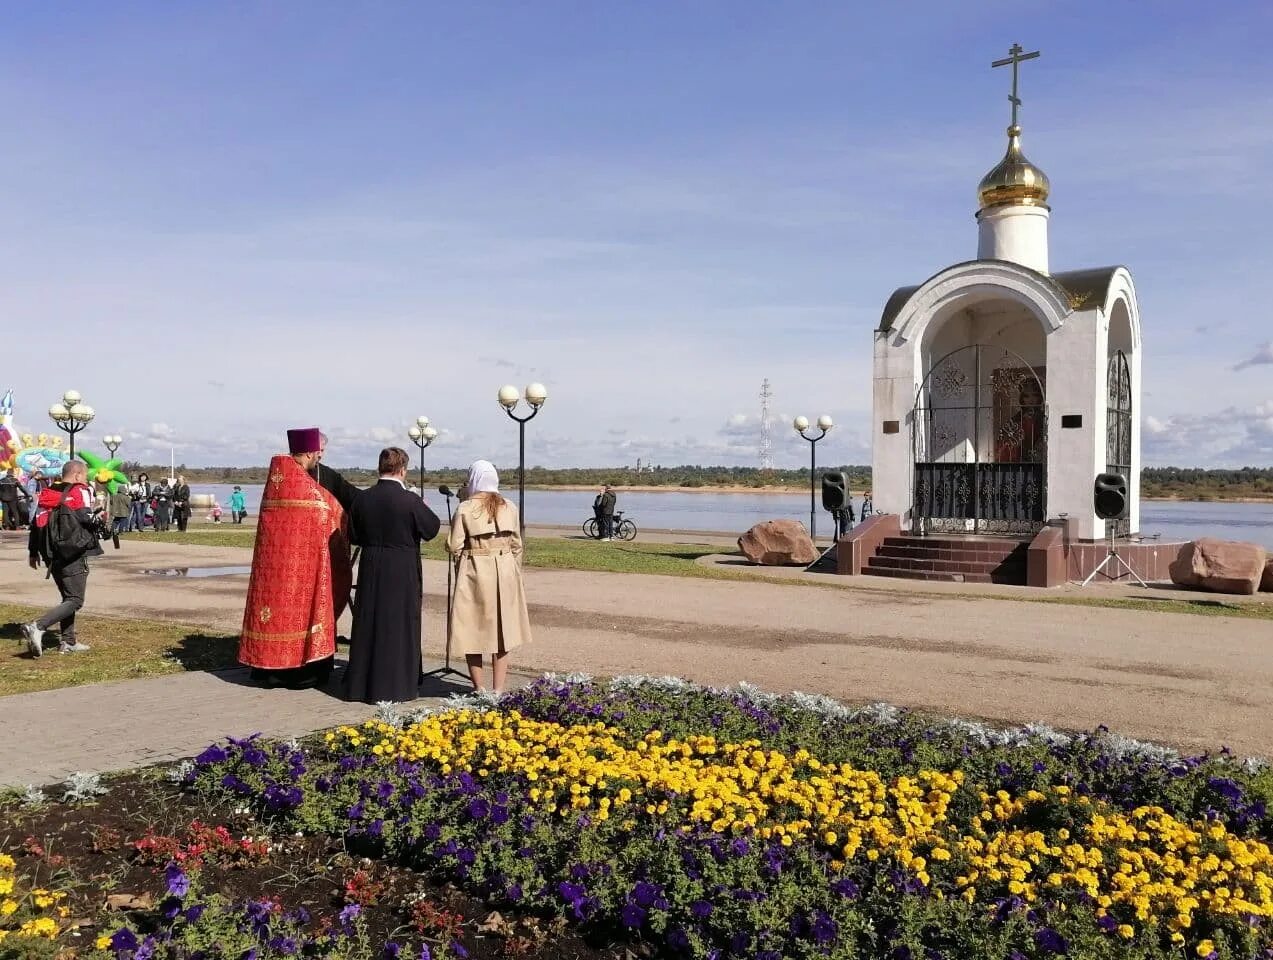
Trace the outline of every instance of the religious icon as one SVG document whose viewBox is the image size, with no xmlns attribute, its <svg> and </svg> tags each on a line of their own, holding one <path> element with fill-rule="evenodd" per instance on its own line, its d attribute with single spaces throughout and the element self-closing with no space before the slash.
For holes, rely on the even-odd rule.
<svg viewBox="0 0 1273 960">
<path fill-rule="evenodd" d="M 1044 397 L 1041 383 L 1042 373 L 1020 368 L 994 370 L 994 404 L 995 460 L 999 463 L 1041 463 L 1046 440 L 1044 414 Z"/>
</svg>

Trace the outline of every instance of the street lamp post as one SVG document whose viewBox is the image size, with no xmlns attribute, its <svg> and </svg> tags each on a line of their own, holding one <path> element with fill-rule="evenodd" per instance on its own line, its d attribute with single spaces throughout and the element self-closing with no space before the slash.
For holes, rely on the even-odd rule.
<svg viewBox="0 0 1273 960">
<path fill-rule="evenodd" d="M 817 419 L 817 425 L 821 432 L 816 436 L 809 436 L 806 432 L 810 426 L 809 420 L 803 416 L 797 416 L 793 422 L 793 427 L 800 436 L 810 443 L 811 459 L 810 506 L 810 537 L 816 541 L 816 445 L 819 440 L 823 439 L 834 424 L 830 416 L 824 414 Z"/>
<path fill-rule="evenodd" d="M 84 403 L 80 393 L 74 390 L 67 390 L 60 401 L 52 405 L 49 410 L 50 417 L 60 429 L 68 434 L 69 442 L 69 459 L 75 459 L 75 435 L 85 429 L 95 416 L 95 412 L 92 407 Z"/>
<path fill-rule="evenodd" d="M 109 435 L 103 436 L 103 443 L 109 453 L 111 458 L 113 459 L 119 447 L 122 443 L 122 437 L 118 435 Z"/>
<path fill-rule="evenodd" d="M 530 413 L 524 416 L 518 416 L 514 411 L 522 398 L 517 389 L 511 385 L 506 385 L 500 388 L 497 399 L 509 417 L 519 423 L 519 496 L 518 505 L 521 530 L 524 534 L 526 524 L 524 507 L 525 441 L 525 424 L 536 416 L 547 399 L 547 391 L 544 385 L 539 383 L 532 383 L 525 388 L 525 399 L 530 408 Z"/>
<path fill-rule="evenodd" d="M 437 430 L 430 425 L 429 417 L 421 415 L 409 429 L 408 434 L 420 451 L 419 468 L 419 483 L 420 497 L 424 497 L 424 451 L 438 436 Z"/>
</svg>

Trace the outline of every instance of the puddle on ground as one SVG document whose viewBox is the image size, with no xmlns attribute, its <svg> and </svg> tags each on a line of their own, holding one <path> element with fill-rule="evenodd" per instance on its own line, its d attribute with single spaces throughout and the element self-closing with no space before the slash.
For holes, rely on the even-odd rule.
<svg viewBox="0 0 1273 960">
<path fill-rule="evenodd" d="M 238 566 L 204 567 L 176 567 L 144 569 L 140 572 L 145 576 L 202 578 L 250 574 L 251 566 Z"/>
</svg>

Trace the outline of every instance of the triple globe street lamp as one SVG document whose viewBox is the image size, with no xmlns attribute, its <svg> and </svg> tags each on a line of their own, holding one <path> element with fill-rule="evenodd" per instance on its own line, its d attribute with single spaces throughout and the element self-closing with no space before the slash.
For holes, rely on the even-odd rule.
<svg viewBox="0 0 1273 960">
<path fill-rule="evenodd" d="M 419 462 L 419 483 L 420 497 L 424 496 L 424 451 L 438 437 L 438 431 L 430 425 L 429 417 L 421 415 L 417 417 L 415 422 L 408 430 L 408 435 L 418 448 L 420 453 Z"/>
<path fill-rule="evenodd" d="M 518 507 L 521 530 L 524 534 L 526 524 L 524 507 L 525 443 L 525 424 L 536 416 L 546 401 L 548 394 L 545 386 L 540 383 L 532 383 L 525 388 L 524 397 L 530 409 L 527 415 L 519 416 L 514 412 L 522 398 L 522 394 L 513 385 L 506 385 L 500 388 L 497 399 L 508 416 L 519 423 L 519 474 L 518 478 L 519 492 Z"/>
<path fill-rule="evenodd" d="M 804 439 L 810 443 L 811 458 L 810 479 L 810 537 L 816 541 L 816 443 L 825 437 L 834 424 L 830 416 L 824 414 L 818 418 L 816 424 L 821 432 L 816 436 L 810 436 L 806 432 L 810 427 L 810 421 L 805 416 L 797 416 L 793 421 L 793 428 Z"/>
<path fill-rule="evenodd" d="M 95 412 L 92 407 L 84 403 L 81 394 L 74 390 L 67 390 L 59 402 L 54 403 L 49 409 L 49 416 L 60 429 L 68 434 L 69 442 L 69 459 L 75 459 L 75 436 L 84 429 L 95 418 Z"/>
</svg>

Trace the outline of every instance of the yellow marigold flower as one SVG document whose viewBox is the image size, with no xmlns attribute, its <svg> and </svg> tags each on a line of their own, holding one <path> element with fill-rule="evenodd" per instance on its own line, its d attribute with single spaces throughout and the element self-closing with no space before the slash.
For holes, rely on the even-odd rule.
<svg viewBox="0 0 1273 960">
<path fill-rule="evenodd" d="M 1195 951 L 1199 957 L 1207 957 L 1216 950 L 1214 944 L 1210 939 L 1206 939 L 1197 944 Z"/>
<path fill-rule="evenodd" d="M 18 904 L 16 900 L 11 899 L 7 899 L 0 903 L 0 916 L 10 916 L 17 910 Z"/>
<path fill-rule="evenodd" d="M 111 939 L 110 936 L 104 935 L 99 935 L 95 941 L 95 948 L 99 950 L 103 950 L 109 947 L 111 943 Z"/>
<path fill-rule="evenodd" d="M 1120 924 L 1117 929 L 1119 936 L 1125 939 L 1130 939 L 1134 937 L 1135 931 L 1131 925 L 1127 924 Z"/>
</svg>

